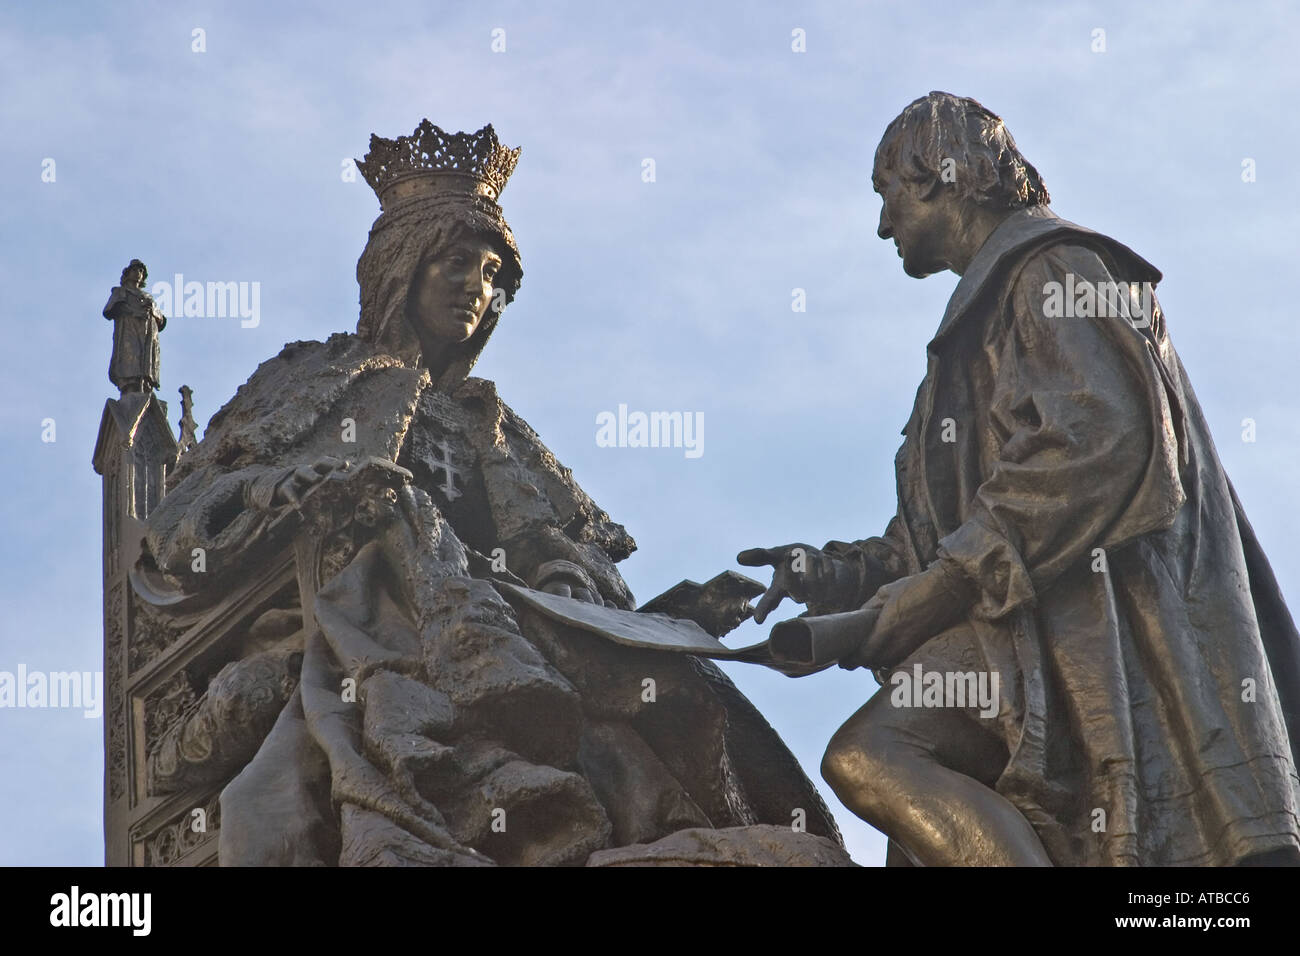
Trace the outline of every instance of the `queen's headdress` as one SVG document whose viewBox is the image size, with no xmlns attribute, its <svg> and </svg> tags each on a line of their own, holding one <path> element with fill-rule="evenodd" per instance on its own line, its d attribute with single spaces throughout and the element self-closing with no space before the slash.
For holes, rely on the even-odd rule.
<svg viewBox="0 0 1300 956">
<path fill-rule="evenodd" d="M 404 356 L 413 351 L 413 339 L 400 317 L 408 280 L 419 263 L 414 259 L 418 250 L 457 227 L 499 240 L 504 261 L 496 282 L 508 302 L 513 299 L 522 278 L 522 265 L 516 242 L 496 200 L 515 169 L 521 149 L 503 147 L 490 123 L 474 133 L 448 133 L 424 118 L 411 135 L 390 139 L 372 135 L 366 157 L 355 164 L 380 201 L 381 213 L 371 228 L 369 242 L 358 264 L 358 279 L 361 285 L 361 313 L 357 333 Z M 465 349 L 468 362 L 455 363 L 467 370 L 495 326 L 498 313 L 491 313 Z"/>
<path fill-rule="evenodd" d="M 517 163 L 521 148 L 510 149 L 501 145 L 491 124 L 472 134 L 461 132 L 450 135 L 424 118 L 412 135 L 390 140 L 372 134 L 367 156 L 356 164 L 378 197 L 383 211 L 387 212 L 408 201 L 444 198 L 453 201 L 482 196 L 494 205 Z"/>
</svg>

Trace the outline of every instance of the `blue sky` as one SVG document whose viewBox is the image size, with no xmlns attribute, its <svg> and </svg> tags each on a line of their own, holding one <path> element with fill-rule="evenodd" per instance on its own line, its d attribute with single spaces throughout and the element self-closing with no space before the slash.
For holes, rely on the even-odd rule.
<svg viewBox="0 0 1300 956">
<path fill-rule="evenodd" d="M 885 126 L 909 101 L 935 88 L 975 97 L 1001 116 L 1047 183 L 1057 214 L 1120 239 L 1164 271 L 1159 298 L 1225 464 L 1289 598 L 1300 601 L 1300 518 L 1295 501 L 1300 402 L 1295 396 L 1294 241 L 1300 204 L 1296 11 L 1284 3 L 816 4 L 746 3 L 206 4 L 53 4 L 0 11 L 0 167 L 5 400 L 0 410 L 7 492 L 0 499 L 0 670 L 99 670 L 101 653 L 100 484 L 89 463 L 108 383 L 111 328 L 99 312 L 128 259 L 143 258 L 151 277 L 261 283 L 261 318 L 255 329 L 232 318 L 175 318 L 162 335 L 162 395 L 178 418 L 177 386 L 191 385 L 200 426 L 283 343 L 356 327 L 355 263 L 379 208 L 364 181 L 343 182 L 342 160 L 364 155 L 370 133 L 404 135 L 424 117 L 451 131 L 491 124 L 522 156 L 501 201 L 522 250 L 525 280 L 478 368 L 641 547 L 621 568 L 639 600 L 732 567 L 741 548 L 880 534 L 895 508 L 892 460 L 925 365 L 924 352 L 956 277 L 906 278 L 892 245 L 874 236 L 880 205 L 869 184 L 872 153 Z M 72 711 L 0 710 L 0 863 L 101 863 L 102 723 Z M 877 689 L 869 673 L 834 671 L 798 681 L 734 664 L 726 669 L 781 733 L 831 803 L 857 861 L 880 863 L 885 840 L 835 802 L 816 770 L 830 734 Z M 704 451 L 597 447 L 596 416 L 619 407 L 704 413 Z M 792 289 L 806 289 L 807 312 L 791 312 Z M 806 53 L 791 51 L 793 29 L 806 30 Z M 193 29 L 205 30 L 206 53 L 191 51 Z M 642 182 L 643 159 L 655 159 L 656 182 Z M 1256 182 L 1242 182 L 1242 160 L 1255 160 Z M 1256 421 L 1256 441 L 1242 441 L 1242 419 Z M 505 29 L 505 52 L 491 51 L 493 29 Z M 44 418 L 56 420 L 56 441 L 42 442 Z M 733 635 L 748 642 L 764 631 L 749 623 Z M 56 181 L 42 182 L 44 159 L 55 159 Z M 1095 29 L 1105 30 L 1106 52 L 1093 52 Z"/>
</svg>

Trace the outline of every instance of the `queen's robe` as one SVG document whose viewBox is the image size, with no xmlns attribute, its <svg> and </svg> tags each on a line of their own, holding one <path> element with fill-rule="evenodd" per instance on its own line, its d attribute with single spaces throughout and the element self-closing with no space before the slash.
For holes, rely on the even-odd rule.
<svg viewBox="0 0 1300 956">
<path fill-rule="evenodd" d="M 261 565 L 268 537 L 286 510 L 275 504 L 275 488 L 299 466 L 324 458 L 394 462 L 414 476 L 390 496 L 357 502 L 373 532 L 325 557 L 304 630 L 291 638 L 289 660 L 301 659 L 301 678 L 261 746 L 223 792 L 220 853 L 222 864 L 364 864 L 581 863 L 598 850 L 651 842 L 684 829 L 806 824 L 808 832 L 840 840 L 829 813 L 793 757 L 759 714 L 712 663 L 618 646 L 565 629 L 508 602 L 486 581 L 494 568 L 513 581 L 541 587 L 557 567 L 616 608 L 635 607 L 615 564 L 635 547 L 631 537 L 587 496 L 529 427 L 498 398 L 493 383 L 472 377 L 440 390 L 425 370 L 402 362 L 355 335 L 336 334 L 326 342 L 296 342 L 262 366 L 210 423 L 203 441 L 183 459 L 168 493 L 149 519 L 146 558 L 184 592 L 217 592 Z M 195 779 L 214 747 L 190 747 L 177 732 L 164 751 L 166 780 Z M 201 573 L 191 567 L 196 547 L 206 556 Z"/>
</svg>

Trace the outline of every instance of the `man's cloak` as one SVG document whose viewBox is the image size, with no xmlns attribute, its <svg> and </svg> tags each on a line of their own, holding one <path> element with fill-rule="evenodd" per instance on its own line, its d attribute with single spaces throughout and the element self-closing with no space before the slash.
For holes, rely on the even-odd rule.
<svg viewBox="0 0 1300 956">
<path fill-rule="evenodd" d="M 928 351 L 928 368 L 896 458 L 899 511 L 883 537 L 827 547 L 904 577 L 942 559 L 973 582 L 979 594 L 968 615 L 988 669 L 1001 675 L 1000 728 L 1011 756 L 996 788 L 1026 816 L 1057 865 L 1229 865 L 1262 853 L 1295 853 L 1299 847 L 1300 640 L 1274 576 L 1225 473 L 1154 296 L 1149 321 L 1101 315 L 1077 298 L 1058 316 L 1049 294 L 1108 282 L 1156 284 L 1161 273 L 1123 245 L 1038 209 L 1013 213 L 987 240 L 960 281 Z M 871 595 L 859 592 L 842 602 L 845 610 Z"/>
</svg>

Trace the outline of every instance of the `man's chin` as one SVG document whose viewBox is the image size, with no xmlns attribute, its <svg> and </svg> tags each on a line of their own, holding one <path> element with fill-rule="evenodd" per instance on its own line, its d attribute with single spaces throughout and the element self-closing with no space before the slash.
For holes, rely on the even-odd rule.
<svg viewBox="0 0 1300 956">
<path fill-rule="evenodd" d="M 903 268 L 907 275 L 914 278 L 922 279 L 943 270 L 934 267 L 922 266 L 904 259 Z"/>
</svg>

